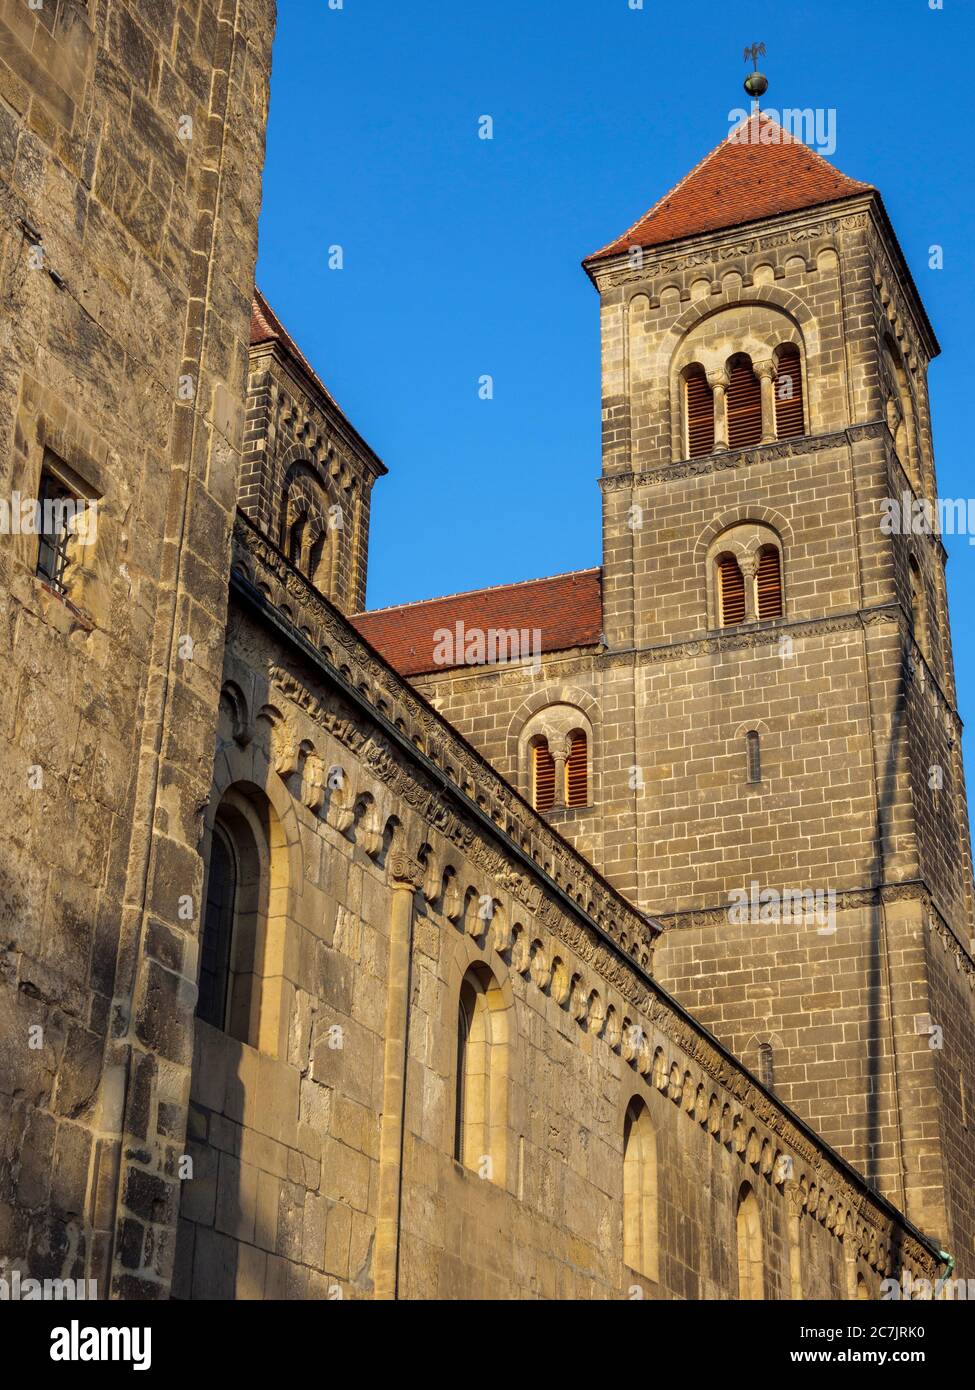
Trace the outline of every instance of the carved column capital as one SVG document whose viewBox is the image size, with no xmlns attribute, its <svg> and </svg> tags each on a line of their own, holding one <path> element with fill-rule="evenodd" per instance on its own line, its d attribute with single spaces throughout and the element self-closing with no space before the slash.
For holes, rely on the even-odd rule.
<svg viewBox="0 0 975 1390">
<path fill-rule="evenodd" d="M 389 860 L 389 879 L 395 887 L 407 888 L 413 891 L 419 889 L 422 884 L 424 875 L 423 866 L 416 860 L 410 856 L 402 853 L 394 853 Z"/>
</svg>

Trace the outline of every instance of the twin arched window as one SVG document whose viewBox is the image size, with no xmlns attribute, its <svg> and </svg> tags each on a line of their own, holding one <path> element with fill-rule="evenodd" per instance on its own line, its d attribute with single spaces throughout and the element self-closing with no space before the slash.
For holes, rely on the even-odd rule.
<svg viewBox="0 0 975 1390">
<path fill-rule="evenodd" d="M 580 726 L 581 712 L 572 706 L 552 706 L 540 712 L 529 721 L 522 733 L 523 746 L 527 754 L 526 779 L 528 783 L 528 794 L 535 809 L 543 813 L 562 808 L 584 808 L 590 804 L 591 769 L 591 736 L 589 730 Z"/>
<path fill-rule="evenodd" d="M 341 507 L 334 503 L 318 476 L 308 463 L 299 461 L 290 469 L 285 482 L 281 516 L 280 546 L 293 565 L 320 590 L 335 599 L 340 578 L 339 547 L 344 524 Z"/>
<path fill-rule="evenodd" d="M 779 540 L 769 528 L 743 526 L 734 530 L 740 535 L 728 534 L 717 548 L 713 564 L 713 602 L 717 626 L 724 628 L 750 622 L 771 620 L 783 617 L 784 609 L 781 550 Z M 755 547 L 753 533 L 760 530 L 768 534 L 769 539 L 758 536 L 762 543 Z"/>
<path fill-rule="evenodd" d="M 683 376 L 687 458 L 704 457 L 718 450 L 752 448 L 765 441 L 803 436 L 805 432 L 805 418 L 801 354 L 797 346 L 790 343 L 777 348 L 770 363 L 758 369 L 769 383 L 765 389 L 749 354 L 739 353 L 728 359 L 723 371 L 713 375 L 710 382 L 701 364 L 695 363 L 685 369 Z"/>
</svg>

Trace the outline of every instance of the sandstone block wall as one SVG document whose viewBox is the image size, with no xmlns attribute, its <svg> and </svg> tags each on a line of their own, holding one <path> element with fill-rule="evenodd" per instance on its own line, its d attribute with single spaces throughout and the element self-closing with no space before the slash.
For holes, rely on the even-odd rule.
<svg viewBox="0 0 975 1390">
<path fill-rule="evenodd" d="M 549 654 L 539 673 L 458 670 L 415 678 L 416 686 L 509 777 L 519 778 L 519 729 L 545 701 L 577 703 L 594 727 L 592 806 L 585 812 L 559 813 L 559 826 L 623 892 L 669 927 L 654 955 L 658 977 L 750 1065 L 771 1045 L 776 1089 L 846 1154 L 970 1261 L 975 1237 L 967 1209 L 932 1172 L 947 1165 L 948 1136 L 965 1131 L 959 1096 L 975 1082 L 963 1040 L 973 1016 L 971 858 L 944 582 L 944 551 L 937 536 L 884 534 L 883 499 L 937 495 L 925 377 L 934 342 L 881 216 L 864 201 L 645 255 L 643 268 L 596 269 L 602 308 L 604 413 L 604 621 L 607 649 Z M 691 460 L 685 457 L 679 370 L 693 360 L 713 370 L 737 350 L 765 360 L 782 341 L 801 345 L 807 437 Z M 709 550 L 726 527 L 741 521 L 769 526 L 782 543 L 783 619 L 719 632 Z M 836 893 L 839 911 L 828 935 L 818 923 L 734 926 L 728 919 L 729 894 L 763 888 Z M 948 998 L 930 968 L 929 941 L 944 936 L 964 984 Z M 962 1020 L 932 1047 L 923 1027 L 929 1009 L 946 1016 L 963 1003 Z M 745 735 L 761 736 L 761 781 L 749 783 Z M 915 614 L 912 584 L 923 598 Z"/>
<path fill-rule="evenodd" d="M 226 691 L 210 816 L 242 788 L 271 807 L 267 954 L 284 969 L 264 982 L 285 1020 L 270 1054 L 198 1023 L 190 1123 L 193 1177 L 182 1186 L 176 1296 L 486 1298 L 739 1297 L 738 1201 L 747 1183 L 760 1211 L 760 1276 L 765 1297 L 854 1297 L 906 1259 L 922 1267 L 931 1256 L 867 1190 L 659 991 L 638 963 L 647 927 L 600 883 L 400 681 L 375 661 L 337 614 L 308 587 L 293 626 L 279 626 L 280 604 L 297 600 L 290 569 L 251 529 L 238 527 L 236 615 L 226 653 Z M 491 1131 L 477 1167 L 453 1158 L 460 981 L 472 970 L 490 972 L 502 1032 L 493 1034 L 503 1057 L 491 1080 Z M 654 1141 L 651 1251 L 641 1272 L 624 1263 L 623 1145 L 627 1107 L 637 1096 L 647 1105 Z M 487 899 L 493 908 L 486 920 L 475 909 Z"/>
<path fill-rule="evenodd" d="M 0 265 L 4 351 L 0 356 L 1 496 L 37 497 L 42 469 L 52 467 L 100 505 L 97 541 L 70 566 L 66 598 L 36 578 L 37 535 L 4 536 L 0 545 L 0 764 L 5 806 L 0 838 L 0 1265 L 18 1264 L 35 1275 L 95 1277 L 100 1289 L 158 1295 L 168 1288 L 176 1219 L 171 1154 L 182 1152 L 192 1047 L 182 952 L 196 929 L 180 904 L 196 902 L 202 880 L 196 811 L 208 796 L 222 662 L 230 524 L 236 500 L 274 4 L 267 0 L 46 0 L 41 7 L 5 0 L 0 5 Z"/>
</svg>

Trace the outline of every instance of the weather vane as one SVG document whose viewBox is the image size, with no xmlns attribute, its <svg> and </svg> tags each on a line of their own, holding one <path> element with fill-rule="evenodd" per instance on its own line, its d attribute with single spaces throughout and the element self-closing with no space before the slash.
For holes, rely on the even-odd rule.
<svg viewBox="0 0 975 1390">
<path fill-rule="evenodd" d="M 746 62 L 750 59 L 754 65 L 754 72 L 748 75 L 744 84 L 746 92 L 757 101 L 768 89 L 768 79 L 758 71 L 758 58 L 766 56 L 766 47 L 764 43 L 754 43 L 744 49 L 744 58 Z"/>
</svg>

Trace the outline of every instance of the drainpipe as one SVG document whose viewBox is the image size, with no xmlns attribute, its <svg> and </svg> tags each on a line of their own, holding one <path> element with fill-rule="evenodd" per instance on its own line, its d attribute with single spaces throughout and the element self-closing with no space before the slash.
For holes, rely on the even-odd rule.
<svg viewBox="0 0 975 1390">
<path fill-rule="evenodd" d="M 410 982 L 412 954 L 413 900 L 422 878 L 422 870 L 418 863 L 403 854 L 391 855 L 389 877 L 392 890 L 384 1059 L 383 1101 L 379 1161 L 379 1183 L 375 1254 L 375 1297 L 379 1300 L 397 1300 L 399 1291 L 399 1259 L 405 1125 Z"/>
</svg>

